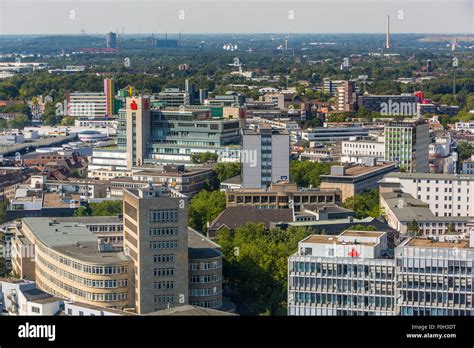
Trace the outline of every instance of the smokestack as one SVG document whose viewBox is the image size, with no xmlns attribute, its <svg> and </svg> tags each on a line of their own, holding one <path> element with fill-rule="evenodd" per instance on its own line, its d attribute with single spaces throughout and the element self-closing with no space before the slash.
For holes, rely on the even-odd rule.
<svg viewBox="0 0 474 348">
<path fill-rule="evenodd" d="M 386 49 L 389 49 L 390 47 L 389 39 L 390 31 L 390 16 L 387 15 L 387 22 L 386 39 Z"/>
</svg>

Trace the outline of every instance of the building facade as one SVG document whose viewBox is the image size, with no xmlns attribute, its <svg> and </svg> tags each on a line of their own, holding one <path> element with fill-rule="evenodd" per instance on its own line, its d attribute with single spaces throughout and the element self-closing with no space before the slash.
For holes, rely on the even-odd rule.
<svg viewBox="0 0 474 348">
<path fill-rule="evenodd" d="M 242 174 L 242 184 L 243 188 L 266 188 L 271 184 L 282 180 L 289 181 L 289 151 L 290 147 L 288 130 L 274 129 L 266 125 L 261 125 L 257 131 L 247 130 L 243 130 L 243 149 L 241 154 Z"/>
<path fill-rule="evenodd" d="M 391 122 L 386 125 L 384 130 L 385 138 L 385 160 L 392 161 L 400 162 L 400 168 L 408 172 L 425 173 L 429 172 L 429 125 L 420 120 L 415 122 Z"/>
<path fill-rule="evenodd" d="M 124 250 L 131 258 L 135 274 L 135 301 L 134 306 L 138 314 L 142 314 L 189 303 L 188 286 L 188 256 L 187 197 L 176 191 L 160 187 L 146 187 L 148 188 L 129 189 L 125 190 L 123 198 L 124 238 Z"/>
</svg>

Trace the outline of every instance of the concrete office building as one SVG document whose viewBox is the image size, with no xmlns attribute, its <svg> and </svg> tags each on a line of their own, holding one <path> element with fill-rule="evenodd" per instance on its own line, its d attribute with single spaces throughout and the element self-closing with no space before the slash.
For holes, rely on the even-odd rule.
<svg viewBox="0 0 474 348">
<path fill-rule="evenodd" d="M 117 48 L 117 37 L 116 33 L 112 32 L 110 32 L 106 34 L 106 48 L 110 48 L 115 49 Z"/>
<path fill-rule="evenodd" d="M 390 316 L 396 314 L 395 287 L 396 283 L 395 272 L 395 263 L 387 252 L 387 233 L 375 231 L 367 232 L 347 230 L 337 236 L 311 235 L 299 242 L 298 251 L 288 259 L 288 315 L 311 316 L 330 316 L 367 315 Z"/>
<path fill-rule="evenodd" d="M 275 129 L 263 123 L 257 130 L 243 130 L 243 149 L 241 154 L 242 174 L 242 184 L 243 188 L 266 188 L 271 184 L 282 180 L 289 181 L 289 151 L 290 147 L 288 130 Z"/>
<path fill-rule="evenodd" d="M 366 112 L 377 112 L 387 116 L 396 116 L 400 115 L 409 117 L 418 115 L 418 100 L 416 96 L 409 94 L 403 95 L 366 95 L 359 97 L 359 107 L 364 107 Z"/>
<path fill-rule="evenodd" d="M 288 209 L 292 204 L 296 212 L 300 210 L 301 205 L 306 204 L 328 204 L 339 203 L 341 198 L 341 191 L 338 189 L 322 189 L 316 188 L 312 189 L 298 188 L 296 184 L 283 183 L 271 184 L 269 188 L 263 189 L 259 188 L 253 189 L 233 189 L 226 191 L 226 207 L 245 206 L 253 206 L 259 209 Z"/>
<path fill-rule="evenodd" d="M 474 204 L 473 200 L 474 184 L 474 175 L 439 174 L 423 173 L 389 173 L 379 183 L 381 191 L 387 191 L 400 190 L 404 193 L 407 193 L 427 204 L 432 212 L 435 216 L 454 217 L 459 217 L 474 216 Z"/>
<path fill-rule="evenodd" d="M 223 258 L 220 250 L 220 246 L 192 228 L 188 228 L 188 249 L 189 271 L 189 304 L 192 305 L 207 308 L 218 309 L 223 307 L 223 297 L 222 276 Z"/>
<path fill-rule="evenodd" d="M 474 316 L 474 289 L 472 285 L 474 261 L 474 232 L 469 239 L 462 239 L 434 238 L 428 239 L 414 238 L 406 240 L 396 247 L 395 252 L 397 279 L 400 285 L 397 289 L 397 297 L 400 302 L 399 311 L 400 315 L 409 316 Z"/>
<path fill-rule="evenodd" d="M 174 190 L 161 187 L 146 187 L 148 188 L 129 189 L 125 190 L 123 199 L 124 233 L 124 251 L 128 254 L 132 261 L 135 277 L 134 282 L 135 292 L 134 296 L 135 300 L 134 306 L 138 314 L 143 314 L 167 308 L 188 304 L 189 299 L 188 290 L 188 254 L 187 197 Z"/>
<path fill-rule="evenodd" d="M 374 188 L 378 188 L 378 181 L 382 179 L 388 173 L 398 170 L 395 162 L 385 162 L 377 163 L 372 160 L 371 165 L 361 165 L 357 164 L 353 165 L 343 165 L 331 166 L 331 170 L 330 174 L 320 176 L 322 180 L 320 185 L 321 189 L 338 189 L 342 193 L 341 198 L 343 202 L 348 198 Z"/>
<path fill-rule="evenodd" d="M 89 304 L 120 309 L 130 308 L 133 304 L 133 292 L 129 291 L 133 283 L 133 270 L 131 260 L 121 251 L 114 251 L 109 244 L 103 242 L 83 225 L 72 223 L 60 222 L 52 218 L 23 218 L 21 229 L 17 230 L 11 246 L 14 250 L 13 265 L 13 272 L 23 279 L 35 280 L 38 288 L 57 297 L 65 299 L 76 300 Z"/>
<path fill-rule="evenodd" d="M 400 167 L 411 173 L 429 173 L 429 125 L 421 120 L 412 122 L 391 122 L 387 124 L 384 129 L 385 141 L 385 160 L 390 161 L 395 161 L 400 163 Z"/>
</svg>

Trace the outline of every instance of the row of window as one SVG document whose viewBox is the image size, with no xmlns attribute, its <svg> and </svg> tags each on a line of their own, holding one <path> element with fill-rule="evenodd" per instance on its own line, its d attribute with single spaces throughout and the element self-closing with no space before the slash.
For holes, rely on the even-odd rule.
<svg viewBox="0 0 474 348">
<path fill-rule="evenodd" d="M 163 255 L 155 255 L 154 258 L 154 262 L 157 263 L 171 263 L 175 261 L 175 255 L 173 254 L 165 254 Z"/>
<path fill-rule="evenodd" d="M 162 281 L 154 282 L 154 290 L 169 290 L 174 289 L 175 286 L 174 281 L 170 281 L 168 280 L 166 281 Z"/>
<path fill-rule="evenodd" d="M 190 289 L 190 296 L 209 296 L 216 295 L 220 293 L 220 289 L 216 288 L 218 287 L 212 287 L 214 288 L 195 289 Z"/>
<path fill-rule="evenodd" d="M 152 236 L 174 236 L 178 234 L 178 227 L 157 227 L 153 228 L 150 228 L 149 231 L 149 235 Z"/>
<path fill-rule="evenodd" d="M 150 223 L 163 222 L 176 222 L 178 219 L 178 210 L 176 209 L 173 209 L 169 210 L 150 210 L 149 213 L 149 221 Z"/>
<path fill-rule="evenodd" d="M 192 270 L 209 270 L 214 269 L 221 268 L 221 263 L 218 261 L 214 261 L 210 262 L 192 263 L 189 263 L 189 269 Z"/>
<path fill-rule="evenodd" d="M 93 266 L 82 264 L 61 256 L 39 245 L 36 246 L 45 254 L 54 260 L 59 262 L 67 266 L 75 269 L 84 273 L 95 274 L 111 275 L 118 274 L 126 274 L 128 270 L 126 266 Z"/>
<path fill-rule="evenodd" d="M 154 241 L 150 242 L 150 250 L 169 250 L 178 249 L 178 241 L 176 240 L 173 240 L 169 241 Z"/>
<path fill-rule="evenodd" d="M 170 267 L 165 267 L 167 268 L 155 268 L 154 271 L 154 276 L 157 277 L 162 277 L 173 276 L 174 274 L 174 268 Z"/>
<path fill-rule="evenodd" d="M 72 273 L 66 271 L 52 264 L 47 261 L 42 257 L 38 255 L 37 262 L 50 270 L 60 276 L 73 281 L 80 284 L 88 287 L 101 288 L 114 288 L 125 287 L 129 284 L 127 279 L 101 280 L 84 278 Z"/>
<path fill-rule="evenodd" d="M 201 276 L 195 275 L 191 275 L 189 281 L 191 283 L 206 283 L 217 282 L 221 280 L 221 278 L 219 274 L 215 274 L 211 275 L 205 275 Z"/>
</svg>

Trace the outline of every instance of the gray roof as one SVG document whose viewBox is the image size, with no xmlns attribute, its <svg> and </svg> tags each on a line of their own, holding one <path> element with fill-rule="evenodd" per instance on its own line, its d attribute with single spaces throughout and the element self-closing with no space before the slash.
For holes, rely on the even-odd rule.
<svg viewBox="0 0 474 348">
<path fill-rule="evenodd" d="M 212 241 L 208 238 L 202 234 L 188 226 L 188 255 L 190 259 L 200 259 L 213 258 L 222 256 L 222 254 L 219 249 L 220 249 L 220 245 Z"/>
<path fill-rule="evenodd" d="M 37 239 L 47 246 L 69 257 L 72 257 L 85 262 L 104 264 L 111 263 L 118 263 L 129 260 L 123 252 L 99 252 L 97 246 L 98 242 L 98 238 L 82 224 L 61 222 L 52 218 L 46 218 L 40 217 L 38 218 L 26 218 L 22 219 L 22 223 L 28 226 Z"/>
<path fill-rule="evenodd" d="M 385 175 L 385 177 L 390 177 L 408 179 L 420 179 L 441 180 L 474 180 L 474 174 L 446 174 L 424 173 L 403 173 L 393 172 Z"/>
<path fill-rule="evenodd" d="M 217 310 L 208 308 L 204 308 L 190 305 L 184 305 L 177 307 L 171 308 L 149 313 L 144 315 L 151 316 L 236 316 L 236 314 Z"/>
</svg>

